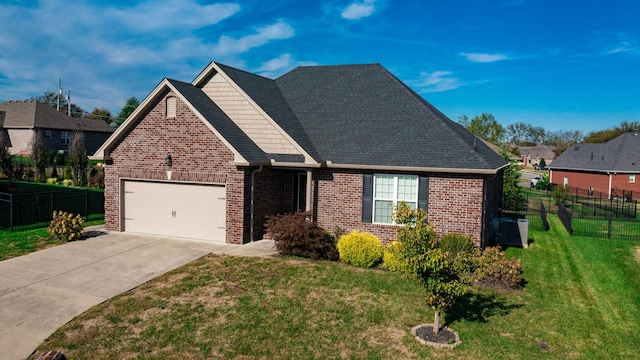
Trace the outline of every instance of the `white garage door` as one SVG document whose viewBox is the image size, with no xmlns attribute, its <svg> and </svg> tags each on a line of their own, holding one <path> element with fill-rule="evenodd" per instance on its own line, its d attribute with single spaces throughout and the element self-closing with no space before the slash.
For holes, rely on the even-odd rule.
<svg viewBox="0 0 640 360">
<path fill-rule="evenodd" d="M 124 195 L 124 231 L 160 235 L 183 237 L 215 241 L 225 241 L 226 209 L 226 191 L 224 186 L 219 186 L 133 181 L 125 181 L 123 185 Z"/>
</svg>

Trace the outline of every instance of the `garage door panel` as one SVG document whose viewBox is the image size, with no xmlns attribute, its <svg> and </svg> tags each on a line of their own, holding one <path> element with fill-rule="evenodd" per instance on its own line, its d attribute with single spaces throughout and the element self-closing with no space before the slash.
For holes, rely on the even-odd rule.
<svg viewBox="0 0 640 360">
<path fill-rule="evenodd" d="M 226 190 L 224 186 L 201 185 L 134 181 L 125 181 L 123 185 L 125 191 L 124 202 L 124 223 L 126 231 L 218 241 L 225 241 L 226 205 Z"/>
</svg>

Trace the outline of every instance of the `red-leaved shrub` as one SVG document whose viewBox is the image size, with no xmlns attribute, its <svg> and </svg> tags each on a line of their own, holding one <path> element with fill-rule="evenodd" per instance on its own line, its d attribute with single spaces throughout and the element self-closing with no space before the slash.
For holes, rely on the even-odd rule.
<svg viewBox="0 0 640 360">
<path fill-rule="evenodd" d="M 319 259 L 338 260 L 339 256 L 336 246 L 336 239 L 318 225 L 317 222 L 309 220 L 310 213 L 298 212 L 299 213 L 281 214 L 273 216 L 268 216 L 265 224 L 268 234 L 275 242 L 276 248 L 281 255 L 291 255 L 305 257 L 313 259 Z"/>
</svg>

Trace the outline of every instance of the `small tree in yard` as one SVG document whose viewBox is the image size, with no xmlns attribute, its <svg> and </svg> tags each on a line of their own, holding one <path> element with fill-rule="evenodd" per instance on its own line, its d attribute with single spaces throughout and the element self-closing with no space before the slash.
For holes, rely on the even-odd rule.
<svg viewBox="0 0 640 360">
<path fill-rule="evenodd" d="M 87 175 L 88 161 L 86 149 L 84 143 L 84 136 L 82 132 L 76 130 L 73 134 L 70 140 L 69 147 L 69 159 L 73 174 L 75 184 L 83 186 L 87 184 Z"/>
<path fill-rule="evenodd" d="M 429 306 L 435 311 L 433 331 L 436 335 L 440 330 L 440 314 L 453 305 L 457 299 L 468 291 L 468 287 L 472 280 L 472 274 L 477 266 L 477 260 L 480 250 L 475 247 L 472 240 L 467 236 L 456 234 L 448 234 L 439 240 L 432 226 L 428 224 L 426 211 L 419 209 L 412 210 L 406 203 L 400 202 L 394 214 L 394 219 L 396 223 L 403 226 L 397 227 L 397 240 L 399 244 L 398 255 L 405 265 L 399 270 L 407 277 L 417 281 L 423 285 L 427 293 L 426 299 Z"/>
<path fill-rule="evenodd" d="M 38 182 L 44 182 L 46 178 L 45 171 L 49 156 L 44 140 L 41 130 L 36 130 L 30 142 L 31 160 L 36 169 L 35 180 Z"/>
<path fill-rule="evenodd" d="M 14 180 L 14 168 L 13 164 L 12 157 L 8 149 L 8 145 L 6 143 L 1 133 L 0 136 L 0 169 L 6 178 L 8 178 L 12 183 Z"/>
</svg>

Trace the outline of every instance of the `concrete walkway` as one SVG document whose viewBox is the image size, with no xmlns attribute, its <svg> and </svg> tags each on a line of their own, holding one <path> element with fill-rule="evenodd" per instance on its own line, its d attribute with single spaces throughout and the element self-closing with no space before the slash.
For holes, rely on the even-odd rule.
<svg viewBox="0 0 640 360">
<path fill-rule="evenodd" d="M 240 256 L 270 256 L 276 254 L 273 242 L 264 240 L 245 245 L 239 245 L 124 233 L 108 232 L 99 227 L 87 229 L 87 239 L 54 247 L 0 262 L 0 359 L 25 359 L 54 331 L 91 307 L 117 295 L 134 288 L 158 276 L 210 253 L 226 254 Z"/>
</svg>

